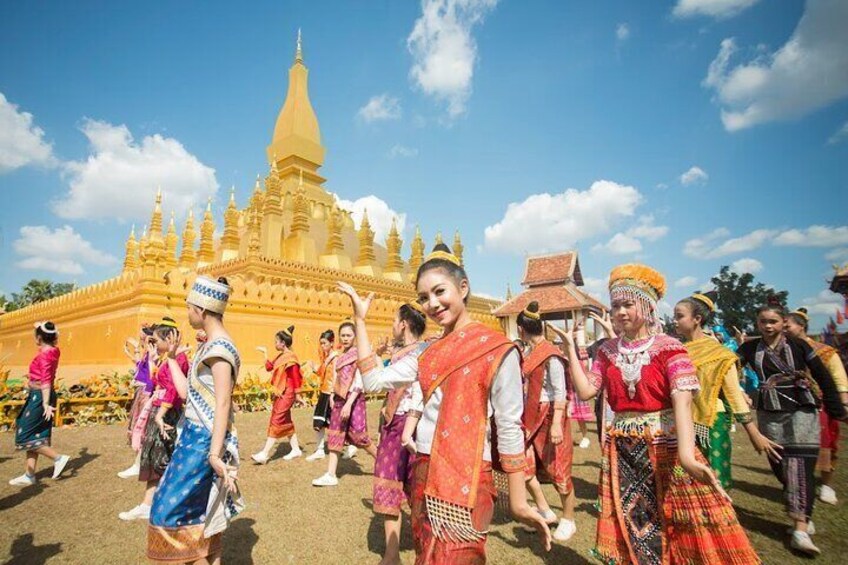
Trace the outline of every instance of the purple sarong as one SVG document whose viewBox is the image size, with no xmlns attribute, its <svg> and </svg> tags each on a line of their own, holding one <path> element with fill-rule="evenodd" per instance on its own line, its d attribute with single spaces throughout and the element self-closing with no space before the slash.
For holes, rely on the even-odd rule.
<svg viewBox="0 0 848 565">
<path fill-rule="evenodd" d="M 410 483 L 412 468 L 411 454 L 401 445 L 402 433 L 408 416 L 404 414 L 394 414 L 392 421 L 382 427 L 374 470 L 373 491 L 373 508 L 376 513 L 399 517 L 402 503 L 407 499 L 406 488 Z"/>
<path fill-rule="evenodd" d="M 342 453 L 346 441 L 351 444 L 361 448 L 368 447 L 371 443 L 367 428 L 367 415 L 364 394 L 359 393 L 353 403 L 350 416 L 346 423 L 342 421 L 341 413 L 346 400 L 334 394 L 332 411 L 330 418 L 330 425 L 327 436 L 327 447 L 330 452 Z"/>
</svg>

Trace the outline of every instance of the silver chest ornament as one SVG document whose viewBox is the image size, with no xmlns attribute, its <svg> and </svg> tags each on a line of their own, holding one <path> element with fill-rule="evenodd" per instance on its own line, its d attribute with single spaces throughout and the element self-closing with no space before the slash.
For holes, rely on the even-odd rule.
<svg viewBox="0 0 848 565">
<path fill-rule="evenodd" d="M 630 399 L 634 399 L 637 384 L 641 378 L 642 367 L 650 364 L 650 358 L 649 349 L 653 345 L 655 337 L 651 336 L 644 344 L 634 348 L 627 348 L 623 339 L 619 340 L 618 349 L 618 354 L 615 361 L 615 364 L 621 372 L 623 381 L 627 386 L 627 394 Z"/>
</svg>

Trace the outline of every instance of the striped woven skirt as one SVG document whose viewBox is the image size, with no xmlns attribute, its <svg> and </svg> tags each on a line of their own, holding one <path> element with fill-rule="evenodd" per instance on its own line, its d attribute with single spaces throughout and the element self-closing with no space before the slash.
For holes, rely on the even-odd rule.
<svg viewBox="0 0 848 565">
<path fill-rule="evenodd" d="M 667 410 L 653 413 L 617 413 L 604 443 L 600 484 L 600 511 L 594 555 L 604 563 L 651 565 L 679 565 L 713 564 L 751 565 L 760 562 L 737 518 L 731 503 L 711 485 L 700 483 L 689 476 L 679 464 L 673 412 Z M 696 460 L 707 463 L 700 451 L 695 450 Z"/>
</svg>

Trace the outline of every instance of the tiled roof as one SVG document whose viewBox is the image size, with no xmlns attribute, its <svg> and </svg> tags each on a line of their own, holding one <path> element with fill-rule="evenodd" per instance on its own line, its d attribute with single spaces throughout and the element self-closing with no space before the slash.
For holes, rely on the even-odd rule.
<svg viewBox="0 0 848 565">
<path fill-rule="evenodd" d="M 582 286 L 583 282 L 576 251 L 570 251 L 564 253 L 542 256 L 531 257 L 527 259 L 525 274 L 522 284 L 529 287 L 551 284 L 563 283 L 570 279 L 574 281 L 578 286 Z"/>
<path fill-rule="evenodd" d="M 550 313 L 580 310 L 586 306 L 607 309 L 607 307 L 581 290 L 573 282 L 564 285 L 530 288 L 515 297 L 493 312 L 497 317 L 506 317 L 518 314 L 532 301 L 538 301 L 540 308 L 540 313 L 545 314 Z"/>
</svg>

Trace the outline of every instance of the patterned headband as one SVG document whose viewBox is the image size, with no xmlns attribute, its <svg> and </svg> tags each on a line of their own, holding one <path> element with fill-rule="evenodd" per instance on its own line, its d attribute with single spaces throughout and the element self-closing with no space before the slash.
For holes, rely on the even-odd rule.
<svg viewBox="0 0 848 565">
<path fill-rule="evenodd" d="M 527 317 L 534 320 L 539 320 L 542 318 L 541 317 L 540 313 L 536 312 L 529 311 L 526 307 L 523 311 L 522 309 L 522 314 Z"/>
<path fill-rule="evenodd" d="M 452 253 L 446 252 L 441 250 L 437 250 L 430 253 L 426 258 L 424 263 L 434 260 L 443 260 L 451 263 L 459 267 L 461 266 L 461 262 L 457 256 Z"/>
<path fill-rule="evenodd" d="M 809 318 L 808 314 L 800 310 L 796 310 L 791 312 L 792 315 L 796 315 L 802 318 L 807 322 L 809 322 Z"/>
<path fill-rule="evenodd" d="M 714 301 L 707 296 L 703 294 L 699 293 L 694 293 L 691 298 L 705 304 L 708 308 L 710 312 L 715 312 L 716 307 Z"/>
<path fill-rule="evenodd" d="M 205 276 L 198 276 L 195 281 L 186 299 L 188 303 L 212 312 L 223 315 L 226 309 L 231 289 L 230 287 Z"/>
</svg>

